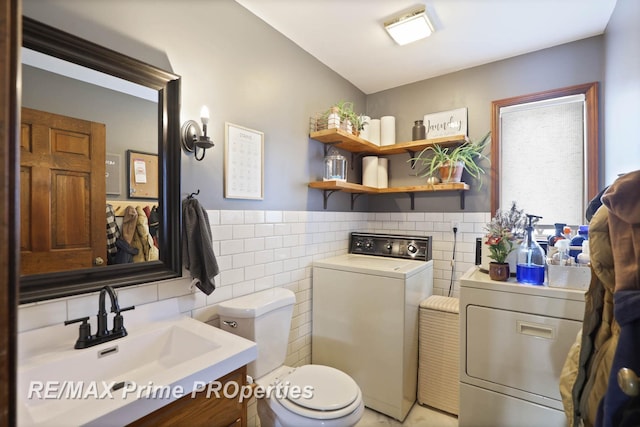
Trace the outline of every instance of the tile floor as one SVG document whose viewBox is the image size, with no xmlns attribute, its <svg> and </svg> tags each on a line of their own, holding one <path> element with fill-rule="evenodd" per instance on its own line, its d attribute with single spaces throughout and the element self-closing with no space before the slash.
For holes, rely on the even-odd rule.
<svg viewBox="0 0 640 427">
<path fill-rule="evenodd" d="M 416 403 L 411 410 L 403 423 L 375 411 L 366 408 L 365 413 L 363 417 L 356 427 L 446 427 L 458 427 L 458 421 L 457 417 L 431 408 L 422 406 Z"/>
</svg>

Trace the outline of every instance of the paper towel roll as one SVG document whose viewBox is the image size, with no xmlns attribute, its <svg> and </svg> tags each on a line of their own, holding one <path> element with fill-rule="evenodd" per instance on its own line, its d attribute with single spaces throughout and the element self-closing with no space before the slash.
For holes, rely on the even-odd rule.
<svg viewBox="0 0 640 427">
<path fill-rule="evenodd" d="M 371 118 L 367 116 L 361 116 L 361 123 L 365 123 L 361 126 L 364 128 L 360 131 L 360 138 L 361 138 L 368 141 L 370 140 L 370 134 L 369 129 Z"/>
<path fill-rule="evenodd" d="M 378 157 L 374 156 L 364 156 L 362 162 L 362 185 L 372 187 L 378 187 Z"/>
<path fill-rule="evenodd" d="M 378 188 L 388 188 L 388 158 L 379 158 L 378 161 L 378 170 L 377 168 L 378 173 L 377 180 Z"/>
<path fill-rule="evenodd" d="M 392 145 L 396 143 L 395 118 L 394 116 L 384 116 L 379 120 L 381 121 L 380 132 L 380 146 Z"/>
<path fill-rule="evenodd" d="M 380 144 L 381 127 L 381 123 L 380 119 L 372 119 L 370 120 L 369 131 L 369 141 L 374 144 L 379 146 Z"/>
</svg>

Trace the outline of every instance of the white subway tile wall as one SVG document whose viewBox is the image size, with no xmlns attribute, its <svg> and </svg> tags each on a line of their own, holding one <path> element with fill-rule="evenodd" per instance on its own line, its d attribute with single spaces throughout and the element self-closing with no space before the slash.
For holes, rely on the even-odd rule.
<svg viewBox="0 0 640 427">
<path fill-rule="evenodd" d="M 475 238 L 481 237 L 490 218 L 490 212 L 472 213 L 430 213 L 418 212 L 396 213 L 319 212 L 295 211 L 228 211 L 208 210 L 212 230 L 213 246 L 221 272 L 216 279 L 216 290 L 208 297 L 192 286 L 189 272 L 185 270 L 182 278 L 129 287 L 117 291 L 121 306 L 138 305 L 169 298 L 177 297 L 183 313 L 218 327 L 217 303 L 228 299 L 274 287 L 285 287 L 295 292 L 297 301 L 294 310 L 286 364 L 294 366 L 310 363 L 311 354 L 312 262 L 347 252 L 349 232 L 360 231 L 433 237 L 434 281 L 434 295 L 448 295 L 451 286 L 453 296 L 458 296 L 460 276 L 475 264 Z M 97 293 L 22 305 L 18 312 L 18 330 L 25 331 L 96 313 Z M 457 229 L 455 259 L 453 263 L 454 225 Z M 251 415 L 253 421 L 248 425 L 255 425 L 255 415 Z"/>
</svg>

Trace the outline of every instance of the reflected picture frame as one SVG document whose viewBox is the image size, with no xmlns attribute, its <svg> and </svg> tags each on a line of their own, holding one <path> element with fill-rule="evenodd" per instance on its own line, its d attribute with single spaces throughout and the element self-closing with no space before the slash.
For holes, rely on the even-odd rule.
<svg viewBox="0 0 640 427">
<path fill-rule="evenodd" d="M 133 150 L 127 150 L 127 184 L 128 182 L 127 194 L 129 199 L 149 199 L 158 200 L 158 195 L 159 183 L 158 154 L 144 152 Z"/>
</svg>

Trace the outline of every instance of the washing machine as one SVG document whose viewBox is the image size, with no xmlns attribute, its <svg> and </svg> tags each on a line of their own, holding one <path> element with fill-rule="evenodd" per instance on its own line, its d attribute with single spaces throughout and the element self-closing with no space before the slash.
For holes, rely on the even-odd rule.
<svg viewBox="0 0 640 427">
<path fill-rule="evenodd" d="M 477 267 L 473 267 L 461 277 L 460 300 L 460 394 L 459 427 L 489 427 L 563 427 L 567 425 L 559 389 L 560 375 L 569 350 L 581 328 L 584 314 L 584 291 L 522 284 L 511 278 L 504 282 L 493 281 Z"/>
<path fill-rule="evenodd" d="M 350 375 L 362 390 L 365 406 L 402 421 L 416 400 L 417 384 L 419 304 L 433 292 L 433 266 L 430 237 L 353 232 L 350 237 L 349 253 L 313 262 L 312 278 L 312 363 L 332 366 Z"/>
</svg>

